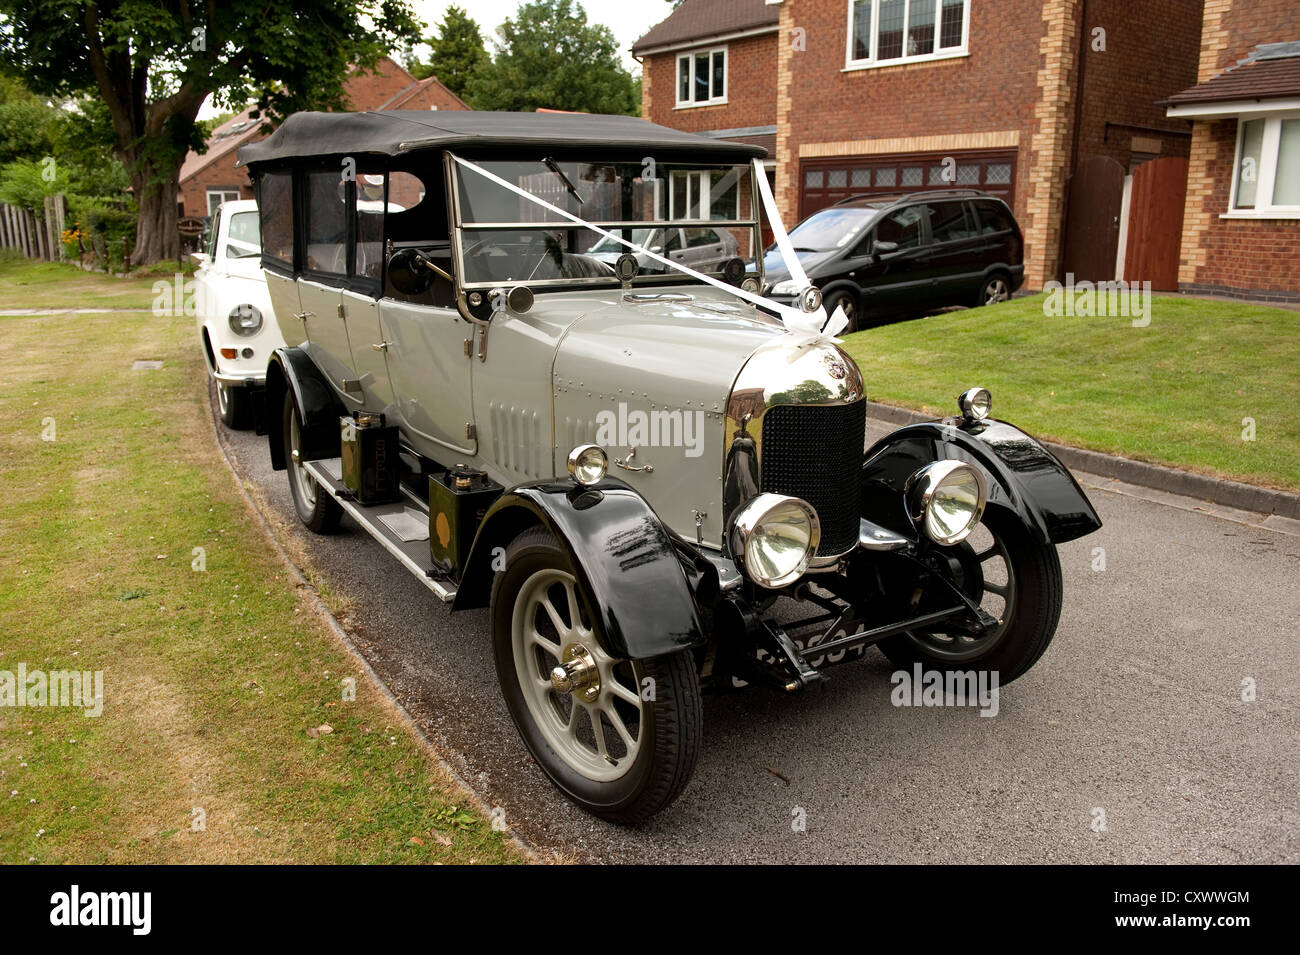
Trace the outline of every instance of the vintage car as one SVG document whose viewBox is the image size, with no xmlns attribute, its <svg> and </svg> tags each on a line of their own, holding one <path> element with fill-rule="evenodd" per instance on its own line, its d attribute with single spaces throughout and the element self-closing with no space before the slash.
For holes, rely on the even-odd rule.
<svg viewBox="0 0 1300 955">
<path fill-rule="evenodd" d="M 825 681 L 827 668 L 877 645 L 900 667 L 996 672 L 1003 684 L 1025 672 L 1048 647 L 1062 606 L 1062 579 L 1055 546 L 1099 528 L 1098 516 L 1068 471 L 1032 437 L 990 416 L 991 396 L 980 387 L 962 391 L 959 417 L 901 428 L 865 449 L 866 398 L 861 371 L 832 338 L 844 315 L 827 316 L 810 284 L 797 309 L 761 298 L 740 257 L 756 257 L 765 220 L 788 246 L 753 146 L 690 135 L 627 117 L 562 114 L 377 112 L 291 115 L 272 136 L 239 152 L 257 184 L 266 279 L 285 342 L 265 370 L 271 464 L 285 470 L 300 520 L 325 534 L 347 513 L 454 611 L 488 607 L 495 664 L 505 701 L 529 753 L 560 790 L 594 815 L 635 824 L 668 805 L 685 787 L 700 748 L 701 688 L 761 684 L 791 693 Z M 634 242 L 641 230 L 706 228 L 735 236 L 738 256 L 701 272 Z M 611 236 L 627 250 L 611 264 L 589 253 Z M 388 204 L 358 195 L 382 176 Z"/>
<path fill-rule="evenodd" d="M 214 379 L 221 419 L 227 427 L 238 429 L 251 427 L 270 356 L 284 344 L 274 317 L 261 264 L 260 221 L 255 200 L 233 200 L 218 205 L 209 228 L 204 251 L 191 255 L 198 267 L 195 274 L 195 310 L 201 347 L 209 374 Z"/>
</svg>

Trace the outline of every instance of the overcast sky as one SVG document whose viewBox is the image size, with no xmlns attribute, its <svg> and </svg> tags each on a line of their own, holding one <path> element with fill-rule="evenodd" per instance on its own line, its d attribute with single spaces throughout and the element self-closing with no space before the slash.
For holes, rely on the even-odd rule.
<svg viewBox="0 0 1300 955">
<path fill-rule="evenodd" d="M 583 5 L 589 22 L 604 24 L 613 30 L 625 68 L 637 75 L 641 66 L 631 57 L 630 48 L 633 42 L 670 14 L 673 8 L 669 0 L 643 0 L 612 2 L 608 0 L 587 0 Z M 480 25 L 489 53 L 494 49 L 491 40 L 497 25 L 512 17 L 520 4 L 520 0 L 460 0 L 459 4 Z M 411 0 L 417 19 L 425 23 L 427 36 L 436 24 L 441 23 L 445 10 L 457 0 Z M 218 114 L 209 96 L 199 114 L 199 119 L 207 119 Z M 428 48 L 417 50 L 423 58 L 428 56 Z"/>
</svg>

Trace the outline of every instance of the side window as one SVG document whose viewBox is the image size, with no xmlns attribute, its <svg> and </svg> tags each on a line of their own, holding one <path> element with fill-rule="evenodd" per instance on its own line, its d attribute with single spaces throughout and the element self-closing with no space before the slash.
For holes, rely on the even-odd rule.
<svg viewBox="0 0 1300 955">
<path fill-rule="evenodd" d="M 261 221 L 260 233 L 263 241 L 263 253 L 265 258 L 275 261 L 292 270 L 294 264 L 293 179 L 290 171 L 267 172 L 258 179 L 258 205 Z M 213 235 L 217 232 L 214 226 Z"/>
<path fill-rule="evenodd" d="M 664 253 L 679 251 L 682 247 L 681 230 L 674 229 L 670 233 L 664 245 Z"/>
<path fill-rule="evenodd" d="M 255 257 L 261 252 L 258 215 L 252 211 L 236 213 L 229 219 L 227 240 L 224 251 L 225 257 L 233 259 Z"/>
<path fill-rule="evenodd" d="M 347 273 L 347 244 L 346 185 L 337 169 L 309 172 L 306 177 L 307 209 L 305 269 L 334 276 L 345 277 Z"/>
<path fill-rule="evenodd" d="M 383 234 L 385 209 L 386 177 L 382 174 L 359 173 L 356 178 L 355 203 L 356 224 L 355 228 L 356 244 L 354 273 L 357 277 L 379 281 L 382 275 L 383 259 Z"/>
<path fill-rule="evenodd" d="M 984 235 L 1013 230 L 1014 222 L 1005 207 L 999 203 L 988 201 L 980 201 L 975 204 L 979 220 L 980 232 Z"/>
<path fill-rule="evenodd" d="M 395 253 L 405 249 L 415 249 L 445 272 L 451 273 L 453 268 L 444 185 L 440 163 L 433 161 L 416 172 L 395 169 L 387 175 L 386 221 L 382 224 Z M 404 291 L 393 284 L 393 270 L 389 269 L 385 274 L 384 296 L 401 301 L 439 307 L 452 307 L 455 302 L 453 286 L 448 280 L 435 274 L 424 277 L 428 284 L 412 289 L 399 279 Z M 362 203 L 366 202 L 363 186 L 365 176 L 358 176 L 357 273 L 377 277 L 378 273 L 368 269 L 370 249 L 382 256 L 387 250 L 382 246 L 383 235 L 368 227 L 371 216 L 363 216 Z"/>
<path fill-rule="evenodd" d="M 939 243 L 955 241 L 970 238 L 975 233 L 969 222 L 965 202 L 936 202 L 932 207 L 931 229 L 934 243 Z"/>
<path fill-rule="evenodd" d="M 930 214 L 929 206 L 919 205 L 898 210 L 886 216 L 877 224 L 875 239 L 879 241 L 896 243 L 900 249 L 920 247 L 924 239 L 923 227 L 923 218 Z"/>
<path fill-rule="evenodd" d="M 687 247 L 692 248 L 700 247 L 717 244 L 722 241 L 714 229 L 707 228 L 689 228 L 685 230 L 687 241 Z"/>
<path fill-rule="evenodd" d="M 209 257 L 209 261 L 214 261 L 216 256 L 217 244 L 217 239 L 220 227 L 220 213 L 214 213 L 211 217 L 207 239 L 207 246 L 206 251 Z"/>
</svg>

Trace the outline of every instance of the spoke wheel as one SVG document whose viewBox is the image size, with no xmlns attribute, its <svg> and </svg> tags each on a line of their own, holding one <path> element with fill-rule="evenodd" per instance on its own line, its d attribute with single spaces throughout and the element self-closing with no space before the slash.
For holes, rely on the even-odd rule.
<svg viewBox="0 0 1300 955">
<path fill-rule="evenodd" d="M 1010 286 L 1006 279 L 1000 275 L 993 275 L 985 281 L 981 290 L 980 301 L 981 305 L 991 305 L 1009 300 L 1011 295 Z"/>
<path fill-rule="evenodd" d="M 285 445 L 285 459 L 291 494 L 299 518 L 307 527 L 317 533 L 329 533 L 337 528 L 342 514 L 341 508 L 333 498 L 319 488 L 315 479 L 307 472 L 302 455 L 303 447 L 301 420 L 291 394 L 286 394 L 283 415 L 283 430 Z"/>
<path fill-rule="evenodd" d="M 916 663 L 942 670 L 978 669 L 997 671 L 1002 685 L 1010 682 L 1031 668 L 1050 644 L 1056 629 L 1062 605 L 1062 582 L 1059 560 L 1053 545 L 1039 541 L 1011 511 L 989 509 L 982 524 L 956 551 L 959 579 L 953 580 L 967 596 L 998 621 L 997 626 L 980 636 L 936 630 L 903 633 L 880 642 L 879 647 L 895 665 L 906 669 Z"/>
<path fill-rule="evenodd" d="M 601 649 L 577 598 L 577 582 L 572 574 L 552 568 L 534 573 L 521 587 L 512 622 L 512 641 L 516 674 L 531 713 L 548 744 L 567 763 L 588 778 L 603 782 L 623 777 L 636 760 L 643 721 L 643 711 L 634 664 L 613 659 Z M 585 683 L 565 693 L 555 687 L 553 671 L 574 660 L 586 663 Z"/>
<path fill-rule="evenodd" d="M 695 661 L 689 650 L 651 659 L 627 660 L 609 654 L 591 601 L 558 539 L 539 526 L 521 533 L 506 550 L 505 565 L 492 582 L 491 612 L 495 662 L 503 696 L 524 742 L 537 764 L 567 797 L 592 814 L 623 824 L 638 824 L 669 805 L 684 788 L 693 770 L 701 735 L 701 701 Z"/>
</svg>

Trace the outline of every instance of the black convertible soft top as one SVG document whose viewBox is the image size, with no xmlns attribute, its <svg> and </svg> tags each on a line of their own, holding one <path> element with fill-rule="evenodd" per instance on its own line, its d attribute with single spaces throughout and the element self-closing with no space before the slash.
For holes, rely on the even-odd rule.
<svg viewBox="0 0 1300 955">
<path fill-rule="evenodd" d="M 300 112 L 290 115 L 269 138 L 239 148 L 239 166 L 310 156 L 373 155 L 393 156 L 416 150 L 461 147 L 536 147 L 560 150 L 578 147 L 644 150 L 648 156 L 685 153 L 704 162 L 741 162 L 765 156 L 763 147 L 726 141 L 672 129 L 629 116 L 570 113 L 455 111 L 373 111 L 349 113 Z"/>
</svg>

